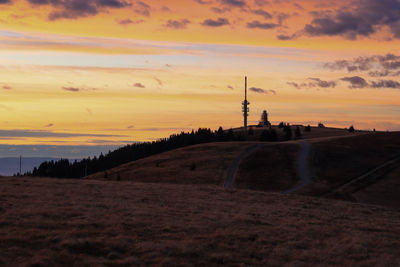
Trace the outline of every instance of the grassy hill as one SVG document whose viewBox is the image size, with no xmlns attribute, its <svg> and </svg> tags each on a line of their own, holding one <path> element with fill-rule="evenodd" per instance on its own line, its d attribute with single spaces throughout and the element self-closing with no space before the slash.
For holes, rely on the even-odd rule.
<svg viewBox="0 0 400 267">
<path fill-rule="evenodd" d="M 149 265 L 239 265 L 280 266 L 290 264 L 296 266 L 356 266 L 400 266 L 400 258 L 398 254 L 400 246 L 400 212 L 382 207 L 350 203 L 336 200 L 244 190 L 225 190 L 220 186 L 161 184 L 82 180 L 67 180 L 32 178 L 1 178 L 0 197 L 0 266 L 126 266 Z"/>
</svg>

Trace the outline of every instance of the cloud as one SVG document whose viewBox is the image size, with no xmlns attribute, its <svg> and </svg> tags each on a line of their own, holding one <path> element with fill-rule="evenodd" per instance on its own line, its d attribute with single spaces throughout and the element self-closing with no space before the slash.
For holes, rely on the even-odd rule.
<svg viewBox="0 0 400 267">
<path fill-rule="evenodd" d="M 203 23 L 200 24 L 204 26 L 215 27 L 219 27 L 227 25 L 231 24 L 230 23 L 226 18 L 218 18 L 217 20 L 209 19 L 204 20 Z"/>
<path fill-rule="evenodd" d="M 396 89 L 400 89 L 400 82 L 392 80 L 380 80 L 378 81 L 372 81 L 370 85 L 371 88 L 387 88 Z"/>
<path fill-rule="evenodd" d="M 296 39 L 294 38 L 297 38 L 297 34 L 288 35 L 286 34 L 279 34 L 281 35 L 277 35 L 277 39 L 284 41 Z"/>
<path fill-rule="evenodd" d="M 390 29 L 395 38 L 400 38 L 400 1 L 396 0 L 353 0 L 348 7 L 338 9 L 331 12 L 322 12 L 314 18 L 310 24 L 305 25 L 304 30 L 305 33 L 311 36 L 321 36 L 325 35 L 330 36 L 342 36 L 347 39 L 353 40 L 358 38 L 360 36 L 368 37 L 373 34 L 379 29 L 386 26 Z"/>
<path fill-rule="evenodd" d="M 251 28 L 251 29 L 255 28 L 262 29 L 273 29 L 278 27 L 282 25 L 278 24 L 272 23 L 262 23 L 256 20 L 253 21 L 248 23 L 247 24 L 247 28 Z"/>
<path fill-rule="evenodd" d="M 234 90 L 234 87 L 229 85 L 228 84 L 227 88 L 233 90 Z"/>
<path fill-rule="evenodd" d="M 258 10 L 252 10 L 251 12 L 254 14 L 264 17 L 266 19 L 271 19 L 272 17 L 272 15 L 266 11 L 265 11 L 261 9 L 256 9 Z"/>
<path fill-rule="evenodd" d="M 161 11 L 166 12 L 172 12 L 172 10 L 168 7 L 164 5 L 164 6 L 161 7 Z"/>
<path fill-rule="evenodd" d="M 227 6 L 234 7 L 245 7 L 247 5 L 245 1 L 243 0 L 219 0 L 220 3 Z"/>
<path fill-rule="evenodd" d="M 136 83 L 132 86 L 139 88 L 146 88 L 145 85 L 144 85 L 141 83 Z"/>
<path fill-rule="evenodd" d="M 368 87 L 368 83 L 367 82 L 364 78 L 358 76 L 354 76 L 352 77 L 345 77 L 341 79 L 343 81 L 350 82 L 351 86 L 350 84 L 349 88 L 354 89 L 358 89 Z"/>
<path fill-rule="evenodd" d="M 130 125 L 126 128 L 129 129 L 134 129 L 136 127 L 134 125 Z"/>
<path fill-rule="evenodd" d="M 336 82 L 334 81 L 325 81 L 318 78 L 310 78 L 308 79 L 314 81 L 314 83 L 310 83 L 310 84 L 320 87 L 324 88 L 328 88 L 332 87 L 332 88 L 336 87 Z"/>
<path fill-rule="evenodd" d="M 11 0 L 0 0 L 0 4 L 6 4 L 11 3 Z"/>
<path fill-rule="evenodd" d="M 148 17 L 150 16 L 151 7 L 146 3 L 142 1 L 137 1 L 134 6 L 134 12 L 137 14 L 142 15 Z"/>
<path fill-rule="evenodd" d="M 322 80 L 319 78 L 309 78 L 307 79 L 311 81 L 309 82 L 305 82 L 300 84 L 295 82 L 287 82 L 288 85 L 292 86 L 297 89 L 309 88 L 313 88 L 317 87 L 322 88 L 335 88 L 337 84 L 336 81 L 328 81 Z"/>
<path fill-rule="evenodd" d="M 270 93 L 275 95 L 277 94 L 275 90 L 271 90 L 271 89 L 269 90 L 255 87 L 251 87 L 249 90 L 256 93 L 268 94 Z"/>
<path fill-rule="evenodd" d="M 219 14 L 220 14 L 230 11 L 231 9 L 227 7 L 225 8 L 223 8 L 211 7 L 211 10 L 216 13 Z"/>
<path fill-rule="evenodd" d="M 262 7 L 270 4 L 269 3 L 269 2 L 265 0 L 256 0 L 254 1 L 256 5 Z"/>
<path fill-rule="evenodd" d="M 137 24 L 143 23 L 145 21 L 141 19 L 137 20 L 134 20 L 134 21 L 130 19 L 122 19 L 124 20 L 120 20 L 118 23 L 121 25 Z"/>
<path fill-rule="evenodd" d="M 49 128 L 55 126 L 53 125 L 55 124 L 51 123 L 45 126 L 43 127 Z"/>
<path fill-rule="evenodd" d="M 161 87 L 163 84 L 162 80 L 158 79 L 160 78 L 154 77 L 154 78 Z"/>
<path fill-rule="evenodd" d="M 184 29 L 188 26 L 187 25 L 191 23 L 188 19 L 175 20 L 171 20 L 171 19 L 167 21 L 167 22 L 164 26 L 168 28 L 179 29 Z"/>
<path fill-rule="evenodd" d="M 81 91 L 81 89 L 76 87 L 62 87 L 63 90 L 73 92 L 77 92 Z"/>
<path fill-rule="evenodd" d="M 74 133 L 64 133 L 48 131 L 25 130 L 0 130 L 0 137 L 30 137 L 39 138 L 58 137 L 62 138 L 77 137 L 128 137 L 124 135 L 112 135 L 96 134 Z"/>
<path fill-rule="evenodd" d="M 334 62 L 324 63 L 323 67 L 332 70 L 330 71 L 345 70 L 350 73 L 355 72 L 364 72 L 368 71 L 368 74 L 372 77 L 395 76 L 399 76 L 400 66 L 400 56 L 392 54 L 388 54 L 384 55 L 376 55 L 364 57 L 359 57 L 349 60 L 338 60 Z"/>
<path fill-rule="evenodd" d="M 10 90 L 13 89 L 11 86 L 7 85 L 3 85 L 2 88 L 2 89 L 6 90 Z"/>
<path fill-rule="evenodd" d="M 198 0 L 193 0 L 196 2 L 202 5 L 207 5 L 212 3 L 212 1 Z"/>
<path fill-rule="evenodd" d="M 84 17 L 96 15 L 100 12 L 104 12 L 108 8 L 122 8 L 131 5 L 123 0 L 88 0 L 84 1 L 76 0 L 29 0 L 27 1 L 33 5 L 51 5 L 55 10 L 49 13 L 48 18 L 49 20 L 68 19 L 76 19 L 80 17 Z"/>
</svg>

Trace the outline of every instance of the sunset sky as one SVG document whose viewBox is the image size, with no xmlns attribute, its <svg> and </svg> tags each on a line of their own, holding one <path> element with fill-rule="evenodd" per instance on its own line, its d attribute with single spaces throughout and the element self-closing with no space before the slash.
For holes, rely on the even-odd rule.
<svg viewBox="0 0 400 267">
<path fill-rule="evenodd" d="M 256 124 L 263 110 L 267 109 L 274 124 L 281 121 L 314 125 L 321 121 L 328 126 L 345 127 L 352 125 L 359 129 L 400 130 L 400 0 L 298 0 L 142 0 L 0 0 L 0 145 L 60 146 L 101 145 L 121 145 L 132 142 L 153 140 L 183 131 L 205 127 L 213 129 L 237 127 L 242 124 L 241 107 L 245 74 L 249 78 L 250 124 Z"/>
</svg>

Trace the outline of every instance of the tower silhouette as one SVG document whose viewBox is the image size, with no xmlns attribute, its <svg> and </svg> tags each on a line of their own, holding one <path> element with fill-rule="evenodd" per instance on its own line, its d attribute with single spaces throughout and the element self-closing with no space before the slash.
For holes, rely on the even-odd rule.
<svg viewBox="0 0 400 267">
<path fill-rule="evenodd" d="M 242 103 L 242 110 L 244 118 L 244 128 L 246 131 L 247 127 L 247 122 L 249 110 L 248 104 L 249 106 L 250 104 L 247 100 L 247 75 L 245 78 L 245 99 Z"/>
</svg>

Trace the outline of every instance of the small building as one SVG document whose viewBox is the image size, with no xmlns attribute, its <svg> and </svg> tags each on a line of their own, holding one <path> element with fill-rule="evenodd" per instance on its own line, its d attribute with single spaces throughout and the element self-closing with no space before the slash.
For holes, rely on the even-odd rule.
<svg viewBox="0 0 400 267">
<path fill-rule="evenodd" d="M 268 119 L 268 112 L 265 110 L 264 110 L 261 116 L 261 119 L 258 126 L 261 127 L 270 127 L 271 125 L 271 124 Z"/>
</svg>

